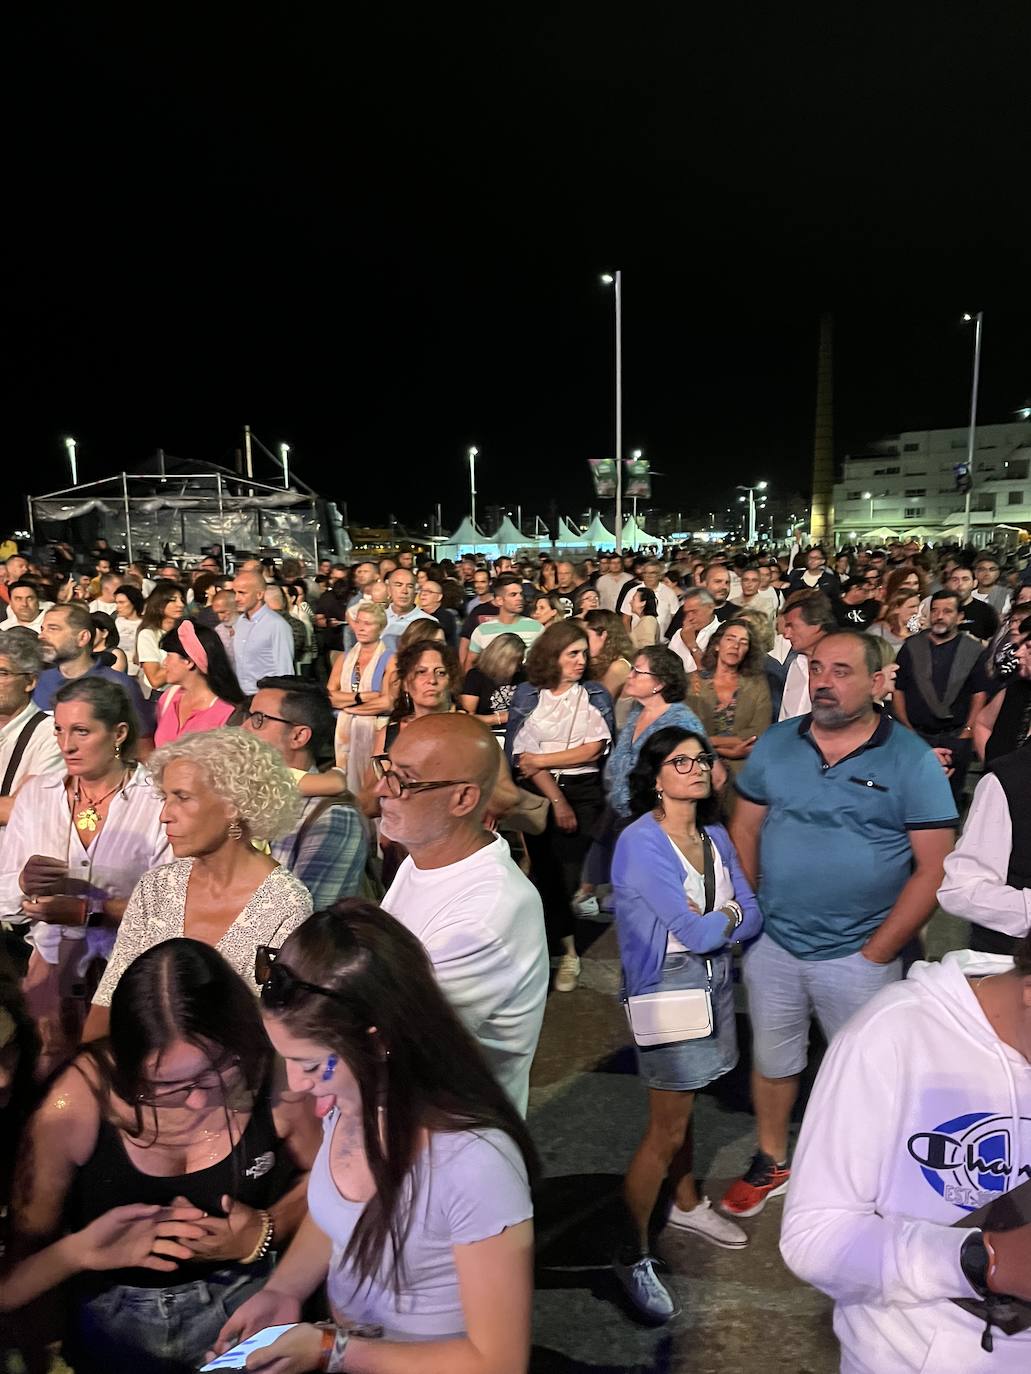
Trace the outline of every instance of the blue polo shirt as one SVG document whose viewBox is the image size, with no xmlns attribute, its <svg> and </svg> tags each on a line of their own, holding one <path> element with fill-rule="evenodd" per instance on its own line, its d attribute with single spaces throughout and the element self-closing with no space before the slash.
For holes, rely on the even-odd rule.
<svg viewBox="0 0 1031 1374">
<path fill-rule="evenodd" d="M 887 916 L 913 869 L 909 831 L 957 827 L 958 817 L 944 769 L 929 747 L 912 732 L 883 714 L 869 741 L 834 765 L 827 764 L 810 732 L 812 715 L 775 724 L 760 737 L 734 785 L 743 798 L 768 809 L 760 834 L 758 897 L 765 917 L 765 933 L 797 958 L 819 960 L 842 958 L 857 951 Z"/>
</svg>

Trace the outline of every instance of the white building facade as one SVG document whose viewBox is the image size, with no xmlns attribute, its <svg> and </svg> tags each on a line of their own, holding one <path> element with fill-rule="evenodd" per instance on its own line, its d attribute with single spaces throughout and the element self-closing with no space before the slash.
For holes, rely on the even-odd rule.
<svg viewBox="0 0 1031 1374">
<path fill-rule="evenodd" d="M 842 480 L 834 486 L 834 526 L 836 547 L 866 540 L 875 532 L 885 531 L 883 538 L 912 533 L 931 542 L 954 542 L 961 539 L 965 496 L 956 488 L 956 466 L 967 462 L 968 428 L 908 432 L 882 439 L 862 452 L 845 456 Z M 1031 421 L 977 426 L 971 497 L 971 542 L 979 548 L 991 543 L 1010 543 L 1019 537 L 1017 530 L 1031 528 Z"/>
</svg>

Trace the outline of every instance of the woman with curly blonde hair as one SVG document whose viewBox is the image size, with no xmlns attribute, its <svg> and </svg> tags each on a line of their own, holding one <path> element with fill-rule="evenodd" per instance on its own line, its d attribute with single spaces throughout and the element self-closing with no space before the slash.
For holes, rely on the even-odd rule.
<svg viewBox="0 0 1031 1374">
<path fill-rule="evenodd" d="M 272 841 L 290 832 L 300 816 L 301 800 L 291 774 L 275 751 L 251 731 L 223 727 L 199 734 L 189 734 L 156 751 L 147 762 L 155 785 L 163 795 L 161 816 L 175 860 L 143 874 L 129 899 L 107 968 L 95 995 L 84 1038 L 105 1035 L 111 995 L 129 964 L 144 950 L 167 939 L 187 937 L 212 945 L 250 985 L 258 945 L 278 945 L 312 913 L 309 890 L 251 841 Z"/>
</svg>

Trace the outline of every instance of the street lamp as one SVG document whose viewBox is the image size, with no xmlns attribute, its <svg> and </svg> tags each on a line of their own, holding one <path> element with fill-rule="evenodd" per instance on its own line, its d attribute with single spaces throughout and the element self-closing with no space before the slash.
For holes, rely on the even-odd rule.
<svg viewBox="0 0 1031 1374">
<path fill-rule="evenodd" d="M 474 528 L 476 527 L 476 499 L 475 476 L 475 460 L 478 453 L 478 448 L 474 446 L 470 446 L 467 451 L 470 471 L 470 510 L 471 522 Z"/>
<path fill-rule="evenodd" d="M 636 524 L 638 510 L 637 505 L 638 498 L 635 494 L 632 498 L 633 506 L 633 517 Z M 631 451 L 631 457 L 634 461 L 640 459 L 643 455 L 643 451 L 640 449 L 636 449 Z"/>
<path fill-rule="evenodd" d="M 290 450 L 290 446 L 285 443 L 280 443 L 279 447 L 280 451 L 280 456 L 283 472 L 283 482 L 284 488 L 289 488 L 289 472 L 288 457 Z"/>
<path fill-rule="evenodd" d="M 77 486 L 76 439 L 69 437 L 64 440 L 70 463 L 72 484 Z"/>
<path fill-rule="evenodd" d="M 756 511 L 755 492 L 767 490 L 768 483 L 764 480 L 752 486 L 737 484 L 737 490 L 746 492 L 746 497 L 739 497 L 739 501 L 744 502 L 747 498 L 748 506 L 748 545 L 752 546 L 756 539 Z"/>
<path fill-rule="evenodd" d="M 615 344 L 615 471 L 616 481 L 615 504 L 615 541 L 617 554 L 622 554 L 622 327 L 621 291 L 622 287 L 622 273 L 617 269 L 614 274 L 604 273 L 601 278 L 603 284 L 614 286 Z"/>
<path fill-rule="evenodd" d="M 869 519 L 872 529 L 874 517 L 874 496 L 872 492 L 868 491 L 862 491 L 862 499 L 870 501 L 869 514 Z"/>
<path fill-rule="evenodd" d="M 968 437 L 967 468 L 967 479 L 964 503 L 963 538 L 964 548 L 970 541 L 970 521 L 977 410 L 983 318 L 983 311 L 979 311 L 973 316 L 966 312 L 962 319 L 967 323 L 974 322 L 975 328 L 970 415 Z"/>
</svg>

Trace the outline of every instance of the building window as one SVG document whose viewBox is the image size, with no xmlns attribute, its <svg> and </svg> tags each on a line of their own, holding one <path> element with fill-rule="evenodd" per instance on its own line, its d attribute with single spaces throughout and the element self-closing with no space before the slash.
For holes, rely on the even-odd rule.
<svg viewBox="0 0 1031 1374">
<path fill-rule="evenodd" d="M 926 496 L 927 493 L 926 489 L 918 489 L 914 488 L 905 490 L 905 497 L 909 498 L 922 497 Z"/>
<path fill-rule="evenodd" d="M 846 493 L 846 499 L 850 501 L 861 499 L 862 495 L 861 491 L 851 491 Z"/>
<path fill-rule="evenodd" d="M 877 476 L 898 475 L 902 469 L 898 466 L 890 466 L 883 468 L 873 470 L 873 475 Z"/>
<path fill-rule="evenodd" d="M 914 452 L 919 451 L 920 447 L 919 443 L 908 443 L 903 446 L 903 452 Z"/>
<path fill-rule="evenodd" d="M 924 507 L 915 506 L 913 507 L 906 507 L 904 510 L 904 518 L 907 519 L 922 517 L 924 513 Z"/>
<path fill-rule="evenodd" d="M 1006 476 L 1011 479 L 1020 480 L 1026 480 L 1028 476 L 1028 471 L 1029 465 L 1028 460 L 1014 460 L 1006 463 Z"/>
<path fill-rule="evenodd" d="M 1024 492 L 1021 490 L 1011 490 L 1008 494 L 1007 504 L 1010 506 L 1022 506 L 1024 503 Z"/>
<path fill-rule="evenodd" d="M 914 477 L 922 477 L 927 476 L 926 470 L 915 470 L 907 469 L 906 475 L 911 478 Z"/>
</svg>

